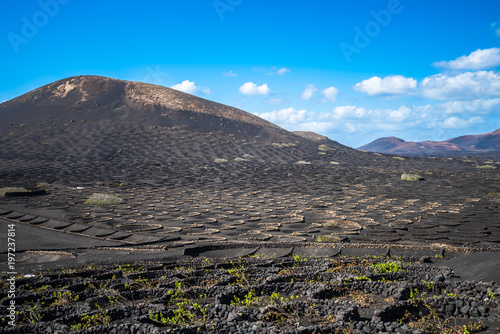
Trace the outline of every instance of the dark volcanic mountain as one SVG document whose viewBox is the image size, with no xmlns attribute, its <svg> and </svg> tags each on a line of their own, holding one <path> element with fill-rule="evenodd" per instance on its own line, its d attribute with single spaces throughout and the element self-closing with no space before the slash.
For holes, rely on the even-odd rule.
<svg viewBox="0 0 500 334">
<path fill-rule="evenodd" d="M 188 166 L 222 163 L 234 164 L 271 163 L 296 163 L 300 161 L 328 163 L 333 160 L 341 162 L 362 154 L 332 141 L 333 147 L 325 154 L 318 154 L 318 142 L 294 134 L 247 112 L 168 88 L 144 83 L 124 81 L 96 76 L 78 76 L 57 81 L 34 90 L 0 105 L 0 176 L 38 175 L 43 171 L 61 179 L 64 174 L 75 178 L 80 170 L 95 170 L 96 175 L 127 175 L 130 170 L 141 170 L 145 173 L 157 171 L 157 167 L 184 164 Z"/>
<path fill-rule="evenodd" d="M 325 136 L 309 131 L 293 131 L 293 133 L 297 135 L 306 139 L 311 140 L 319 144 L 320 145 L 326 145 L 333 148 L 345 148 L 345 146 L 341 144 L 336 141 L 334 141 Z"/>
<path fill-rule="evenodd" d="M 443 141 L 406 142 L 402 139 L 394 137 L 388 137 L 380 138 L 368 144 L 357 148 L 360 150 L 382 153 L 402 155 L 415 156 L 444 155 L 452 155 L 457 154 L 465 155 L 471 153 L 500 152 L 500 129 L 493 132 L 479 135 L 470 135 L 462 136 Z"/>
</svg>

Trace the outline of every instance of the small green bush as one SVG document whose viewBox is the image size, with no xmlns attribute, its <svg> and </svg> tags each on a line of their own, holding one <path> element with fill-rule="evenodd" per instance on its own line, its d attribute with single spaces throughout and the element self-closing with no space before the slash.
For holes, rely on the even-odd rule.
<svg viewBox="0 0 500 334">
<path fill-rule="evenodd" d="M 500 197 L 500 193 L 488 193 L 487 196 L 498 197 Z"/>
<path fill-rule="evenodd" d="M 229 160 L 226 159 L 218 158 L 213 160 L 215 161 L 213 162 L 220 163 L 225 163 Z"/>
<path fill-rule="evenodd" d="M 402 161 L 407 160 L 405 158 L 397 156 L 393 156 L 392 158 L 396 160 Z"/>
<path fill-rule="evenodd" d="M 496 169 L 496 167 L 495 166 L 487 165 L 480 165 L 476 166 L 477 168 L 484 169 Z"/>
<path fill-rule="evenodd" d="M 283 146 L 281 144 L 277 143 L 272 143 L 273 146 L 278 148 L 282 148 Z"/>
<path fill-rule="evenodd" d="M 98 193 L 95 193 L 89 197 L 85 203 L 85 204 L 94 205 L 114 205 L 121 204 L 124 200 L 116 196 Z"/>
<path fill-rule="evenodd" d="M 37 188 L 42 189 L 47 189 L 51 186 L 48 183 L 42 182 L 37 184 Z"/>
<path fill-rule="evenodd" d="M 406 174 L 406 173 L 401 175 L 401 180 L 406 181 L 419 181 L 422 177 L 420 175 L 416 174 Z"/>
<path fill-rule="evenodd" d="M 28 190 L 24 188 L 18 187 L 7 187 L 3 188 L 0 188 L 0 197 L 4 197 L 6 193 L 11 192 L 28 192 Z"/>
<path fill-rule="evenodd" d="M 370 266 L 375 269 L 374 270 L 375 273 L 383 273 L 398 272 L 402 270 L 402 266 L 399 263 L 395 262 L 386 262 L 384 263 L 380 263 L 372 265 Z"/>
</svg>

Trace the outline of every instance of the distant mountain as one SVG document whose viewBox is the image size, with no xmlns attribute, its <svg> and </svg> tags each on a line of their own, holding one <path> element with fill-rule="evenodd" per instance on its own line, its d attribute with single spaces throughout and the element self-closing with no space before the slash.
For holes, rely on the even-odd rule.
<svg viewBox="0 0 500 334">
<path fill-rule="evenodd" d="M 473 153 L 495 152 L 500 150 L 500 129 L 493 132 L 479 135 L 470 135 L 462 136 L 442 141 L 407 142 L 402 139 L 394 137 L 383 137 L 363 146 L 357 148 L 358 150 L 399 155 L 419 156 L 440 155 L 451 155 Z"/>
</svg>

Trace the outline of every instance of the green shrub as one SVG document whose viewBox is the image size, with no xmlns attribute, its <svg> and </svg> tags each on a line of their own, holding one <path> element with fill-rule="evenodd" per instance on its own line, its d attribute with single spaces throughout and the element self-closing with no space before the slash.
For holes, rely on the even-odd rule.
<svg viewBox="0 0 500 334">
<path fill-rule="evenodd" d="M 402 270 L 402 266 L 399 263 L 395 262 L 387 262 L 383 263 L 379 263 L 374 265 L 371 265 L 371 267 L 374 268 L 374 272 L 377 273 L 377 272 L 382 274 L 383 273 L 398 272 Z"/>
<path fill-rule="evenodd" d="M 407 160 L 405 158 L 397 156 L 393 156 L 392 158 L 396 160 L 402 161 Z"/>
<path fill-rule="evenodd" d="M 226 159 L 218 158 L 213 160 L 215 161 L 213 162 L 220 163 L 225 163 L 229 160 Z"/>
<path fill-rule="evenodd" d="M 401 180 L 406 181 L 419 181 L 422 177 L 420 175 L 416 174 L 406 174 L 406 173 L 401 175 Z"/>
<path fill-rule="evenodd" d="M 488 193 L 487 196 L 500 197 L 500 193 Z"/>
<path fill-rule="evenodd" d="M 281 144 L 277 143 L 272 143 L 273 146 L 278 148 L 282 148 L 283 146 Z"/>
<path fill-rule="evenodd" d="M 18 187 L 7 187 L 3 188 L 0 188 L 0 197 L 4 197 L 6 193 L 11 192 L 28 192 L 28 190 L 24 188 Z"/>
<path fill-rule="evenodd" d="M 496 169 L 496 167 L 495 166 L 487 165 L 480 165 L 476 166 L 477 168 L 484 169 Z"/>
<path fill-rule="evenodd" d="M 124 200 L 116 196 L 98 193 L 95 193 L 89 197 L 85 203 L 85 204 L 94 205 L 114 205 L 121 204 Z"/>
</svg>

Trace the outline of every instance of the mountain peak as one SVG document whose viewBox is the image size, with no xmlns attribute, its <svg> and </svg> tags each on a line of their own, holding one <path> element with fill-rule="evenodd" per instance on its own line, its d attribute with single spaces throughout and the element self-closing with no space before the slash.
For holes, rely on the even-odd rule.
<svg viewBox="0 0 500 334">
<path fill-rule="evenodd" d="M 0 106 L 6 106 L 19 104 L 28 105 L 35 105 L 41 109 L 45 107 L 64 106 L 65 110 L 81 111 L 86 110 L 103 109 L 104 113 L 111 111 L 127 110 L 134 111 L 135 116 L 150 113 L 159 114 L 170 119 L 177 117 L 186 117 L 188 113 L 204 114 L 208 117 L 217 118 L 222 122 L 228 120 L 250 124 L 261 127 L 283 130 L 276 125 L 245 111 L 208 100 L 170 88 L 152 84 L 133 81 L 127 81 L 93 75 L 81 75 L 62 79 L 35 89 L 23 95 L 4 103 Z M 31 116 L 20 110 L 21 116 L 28 120 Z M 87 113 L 87 116 L 92 116 L 92 113 Z"/>
</svg>

